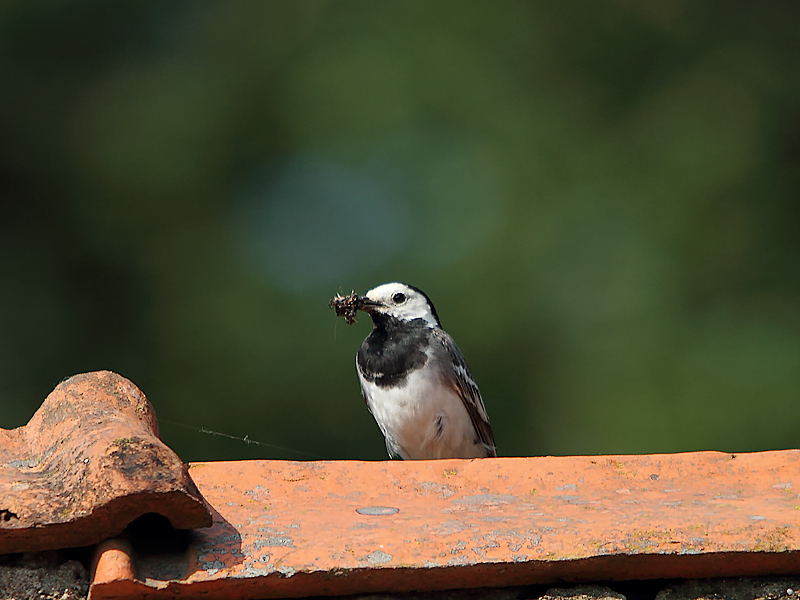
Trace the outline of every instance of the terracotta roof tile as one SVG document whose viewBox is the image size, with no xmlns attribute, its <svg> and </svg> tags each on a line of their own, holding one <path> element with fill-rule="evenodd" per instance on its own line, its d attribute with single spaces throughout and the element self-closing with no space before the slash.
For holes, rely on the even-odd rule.
<svg viewBox="0 0 800 600">
<path fill-rule="evenodd" d="M 317 462 L 247 461 L 191 464 L 190 473 L 215 510 L 213 527 L 193 533 L 187 546 L 172 556 L 171 576 L 159 577 L 157 563 L 114 541 L 100 554 L 91 593 L 93 599 L 202 597 L 232 599 L 503 586 L 572 581 L 738 576 L 795 572 L 800 568 L 800 503 L 795 485 L 800 485 L 800 450 L 734 455 L 716 452 L 641 456 L 554 457 L 392 462 Z"/>
<path fill-rule="evenodd" d="M 112 372 L 103 371 L 74 376 L 57 386 L 26 425 L 12 430 L 0 429 L 0 554 L 6 553 L 90 545 L 121 533 L 129 522 L 145 513 L 157 513 L 166 516 L 176 528 L 204 527 L 211 524 L 210 514 L 180 458 L 159 439 L 155 413 L 141 391 L 130 381 Z"/>
</svg>

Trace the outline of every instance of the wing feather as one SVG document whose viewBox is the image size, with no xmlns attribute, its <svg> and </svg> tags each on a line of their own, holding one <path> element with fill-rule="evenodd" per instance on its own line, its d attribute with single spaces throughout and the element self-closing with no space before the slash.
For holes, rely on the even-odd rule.
<svg viewBox="0 0 800 600">
<path fill-rule="evenodd" d="M 453 366 L 444 372 L 444 376 L 448 385 L 458 394 L 466 409 L 473 425 L 479 440 L 486 448 L 489 456 L 496 457 L 496 449 L 493 434 L 487 413 L 478 387 L 460 350 L 450 335 L 440 328 L 435 328 L 432 333 L 434 340 L 438 341 L 449 359 L 442 363 Z"/>
</svg>

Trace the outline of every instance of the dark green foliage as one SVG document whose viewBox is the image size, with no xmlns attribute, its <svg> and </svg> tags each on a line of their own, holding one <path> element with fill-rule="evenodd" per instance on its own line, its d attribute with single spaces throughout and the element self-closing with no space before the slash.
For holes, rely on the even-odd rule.
<svg viewBox="0 0 800 600">
<path fill-rule="evenodd" d="M 481 385 L 501 455 L 651 452 L 706 449 L 740 451 L 798 446 L 800 423 L 800 119 L 800 6 L 794 3 L 582 1 L 296 2 L 6 2 L 0 9 L 0 428 L 23 425 L 57 381 L 78 372 L 112 368 L 140 385 L 162 418 L 333 458 L 384 458 L 383 441 L 360 397 L 353 356 L 371 326 L 367 317 L 350 329 L 326 305 L 338 290 L 363 292 L 384 281 L 405 280 L 429 293 Z M 208 435 L 163 423 L 161 436 L 187 460 L 257 457 L 306 458 Z"/>
</svg>

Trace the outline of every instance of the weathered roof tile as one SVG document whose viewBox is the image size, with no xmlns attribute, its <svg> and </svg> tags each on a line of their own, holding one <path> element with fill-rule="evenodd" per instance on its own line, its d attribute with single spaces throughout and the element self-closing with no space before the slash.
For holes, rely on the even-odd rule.
<svg viewBox="0 0 800 600">
<path fill-rule="evenodd" d="M 142 392 L 130 381 L 108 370 L 74 376 L 57 386 L 26 425 L 12 430 L 0 429 L 0 554 L 7 553 L 91 545 L 118 534 L 134 519 L 145 513 L 157 513 L 167 517 L 176 528 L 204 527 L 211 525 L 211 515 L 180 458 L 158 438 L 158 427 L 154 411 Z"/>
<path fill-rule="evenodd" d="M 800 450 L 734 455 L 717 452 L 638 456 L 595 456 L 375 462 L 341 461 L 319 462 L 249 461 L 191 464 L 192 477 L 215 510 L 213 528 L 195 532 L 171 560 L 177 561 L 169 577 L 161 577 L 133 547 L 133 557 L 100 556 L 91 594 L 94 600 L 194 597 L 237 599 L 544 584 L 559 581 L 594 581 L 758 575 L 796 572 L 800 563 L 800 515 L 796 485 L 800 485 Z M 103 566 L 123 563 L 130 568 L 120 570 Z"/>
</svg>

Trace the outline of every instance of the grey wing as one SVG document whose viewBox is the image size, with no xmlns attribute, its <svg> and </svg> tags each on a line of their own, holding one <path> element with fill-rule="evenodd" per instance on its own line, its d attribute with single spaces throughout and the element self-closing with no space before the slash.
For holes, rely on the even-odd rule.
<svg viewBox="0 0 800 600">
<path fill-rule="evenodd" d="M 435 329 L 433 333 L 434 338 L 440 342 L 449 360 L 443 362 L 453 367 L 444 374 L 448 383 L 460 397 L 468 413 L 480 441 L 487 449 L 489 456 L 496 456 L 496 449 L 493 434 L 487 413 L 478 387 L 460 350 L 450 335 L 440 329 Z"/>
</svg>

